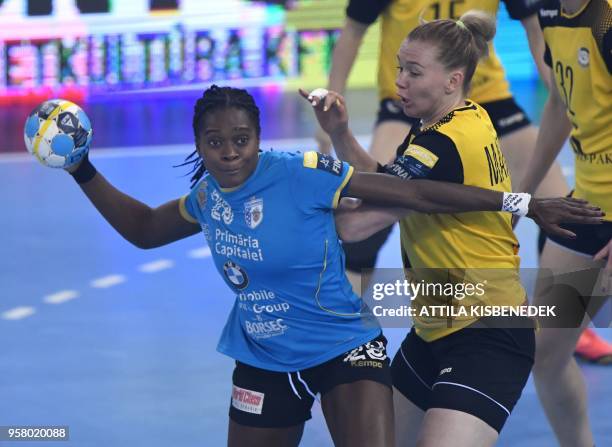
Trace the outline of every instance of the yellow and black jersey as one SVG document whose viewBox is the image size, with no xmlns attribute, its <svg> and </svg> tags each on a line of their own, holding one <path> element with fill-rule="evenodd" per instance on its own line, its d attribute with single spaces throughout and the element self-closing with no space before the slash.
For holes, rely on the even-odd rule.
<svg viewBox="0 0 612 447">
<path fill-rule="evenodd" d="M 421 269 L 458 269 L 462 271 L 462 281 L 487 283 L 485 296 L 475 301 L 467 298 L 452 305 L 469 306 L 478 304 L 519 305 L 525 300 L 525 293 L 520 282 L 518 272 L 519 263 L 518 244 L 513 232 L 510 213 L 478 212 L 452 214 L 411 214 L 400 222 L 402 250 L 405 266 L 415 269 L 417 280 L 422 279 L 429 282 L 444 280 L 436 276 L 447 273 Z M 434 125 L 424 129 L 413 129 L 405 140 L 398 148 L 396 159 L 384 169 L 389 173 L 405 179 L 422 178 L 465 184 L 505 192 L 512 192 L 508 167 L 499 146 L 497 136 L 489 117 L 484 109 L 472 101 L 466 101 L 465 105 L 455 109 Z M 418 334 L 427 341 L 442 337 L 471 323 L 477 318 L 467 318 L 456 321 L 449 328 L 445 319 L 416 317 L 414 322 Z M 439 296 L 419 297 L 414 302 L 415 306 L 448 305 L 447 299 Z"/>
<path fill-rule="evenodd" d="M 397 98 L 395 85 L 397 61 L 397 53 L 402 42 L 411 30 L 419 25 L 419 16 L 423 13 L 424 20 L 430 20 L 448 18 L 457 19 L 465 12 L 475 9 L 483 10 L 496 17 L 499 7 L 499 0 L 437 0 L 350 0 L 347 10 L 347 16 L 360 23 L 367 24 L 374 23 L 379 16 L 381 17 L 381 35 L 378 71 L 379 96 L 381 100 L 387 98 Z M 491 43 L 488 56 L 479 63 L 472 82 L 472 88 L 469 97 L 480 103 L 486 103 L 512 97 L 504 70 Z M 504 0 L 511 17 L 518 20 L 534 15 L 541 4 L 542 0 Z"/>
<path fill-rule="evenodd" d="M 607 219 L 612 220 L 612 18 L 611 0 L 590 0 L 579 10 L 571 15 L 564 12 L 557 0 L 547 2 L 540 10 L 539 16 L 546 43 L 545 61 L 552 69 L 557 90 L 567 106 L 567 113 L 572 125 L 570 143 L 575 154 L 576 184 L 575 196 L 586 199 L 603 208 L 607 215 Z"/>
</svg>

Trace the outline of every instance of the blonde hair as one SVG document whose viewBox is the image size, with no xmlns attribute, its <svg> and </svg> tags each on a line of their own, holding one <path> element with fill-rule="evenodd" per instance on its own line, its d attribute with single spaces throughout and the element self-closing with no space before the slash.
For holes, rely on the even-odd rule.
<svg viewBox="0 0 612 447">
<path fill-rule="evenodd" d="M 432 43 L 437 47 L 438 51 L 437 59 L 449 70 L 458 69 L 465 69 L 463 89 L 466 94 L 468 90 L 479 60 L 488 55 L 488 42 L 493 39 L 496 31 L 495 18 L 484 11 L 472 10 L 463 14 L 458 20 L 444 19 L 425 22 L 421 19 L 421 24 L 414 29 L 408 34 L 407 39 Z"/>
</svg>

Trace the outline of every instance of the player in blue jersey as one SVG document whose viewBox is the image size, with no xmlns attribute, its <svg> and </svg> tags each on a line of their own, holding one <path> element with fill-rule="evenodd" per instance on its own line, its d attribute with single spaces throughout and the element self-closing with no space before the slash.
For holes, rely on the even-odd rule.
<svg viewBox="0 0 612 447">
<path fill-rule="evenodd" d="M 140 248 L 154 248 L 202 232 L 209 243 L 217 270 L 237 296 L 217 349 L 236 359 L 231 400 L 228 445 L 233 446 L 297 446 L 316 395 L 320 394 L 323 411 L 335 445 L 353 446 L 393 446 L 394 440 L 391 382 L 385 339 L 370 311 L 352 291 L 344 273 L 344 257 L 336 231 L 333 211 L 343 195 L 424 212 L 447 212 L 503 209 L 503 193 L 439 182 L 417 181 L 407 182 L 388 175 L 354 172 L 352 166 L 316 152 L 297 154 L 260 151 L 259 111 L 252 97 L 244 90 L 212 85 L 196 103 L 193 126 L 197 150 L 187 159 L 195 164 L 191 193 L 154 209 L 116 190 L 86 159 L 70 172 L 97 209 L 121 235 Z M 533 200 L 529 203 L 530 215 L 554 231 L 560 221 L 590 222 L 599 219 L 599 213 L 575 199 Z"/>
</svg>

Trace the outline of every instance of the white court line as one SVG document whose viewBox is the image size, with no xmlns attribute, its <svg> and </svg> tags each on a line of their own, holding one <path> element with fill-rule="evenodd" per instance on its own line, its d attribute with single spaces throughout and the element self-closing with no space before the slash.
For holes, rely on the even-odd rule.
<svg viewBox="0 0 612 447">
<path fill-rule="evenodd" d="M 198 249 L 194 249 L 189 251 L 188 256 L 192 258 L 206 258 L 211 256 L 211 252 L 209 247 L 205 246 Z"/>
<path fill-rule="evenodd" d="M 56 293 L 48 295 L 43 298 L 43 301 L 48 304 L 60 304 L 73 299 L 79 297 L 79 293 L 74 290 L 63 290 Z"/>
<path fill-rule="evenodd" d="M 146 273 L 153 273 L 174 267 L 174 261 L 167 259 L 161 259 L 159 260 L 143 264 L 138 267 L 139 271 Z"/>
<path fill-rule="evenodd" d="M 35 308 L 31 307 L 24 306 L 11 309 L 2 313 L 1 316 L 3 319 L 10 320 L 17 320 L 28 317 L 35 313 Z"/>
<path fill-rule="evenodd" d="M 126 281 L 126 277 L 122 275 L 116 274 L 114 275 L 110 275 L 103 277 L 95 279 L 91 281 L 90 286 L 96 288 L 108 288 L 124 282 Z"/>
</svg>

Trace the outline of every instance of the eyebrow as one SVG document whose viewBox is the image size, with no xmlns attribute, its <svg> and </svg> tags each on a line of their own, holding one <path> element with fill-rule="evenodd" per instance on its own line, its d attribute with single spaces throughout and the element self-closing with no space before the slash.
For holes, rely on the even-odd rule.
<svg viewBox="0 0 612 447">
<path fill-rule="evenodd" d="M 236 126 L 231 129 L 234 131 L 246 131 L 250 130 L 250 127 L 248 126 Z M 218 132 L 222 131 L 221 130 L 217 128 L 207 128 L 204 133 L 207 134 Z"/>
<path fill-rule="evenodd" d="M 416 65 L 422 68 L 426 68 L 424 66 L 415 61 L 406 61 L 404 65 Z M 400 59 L 399 56 L 396 56 L 397 60 L 398 60 L 398 64 L 401 66 L 402 64 Z"/>
</svg>

